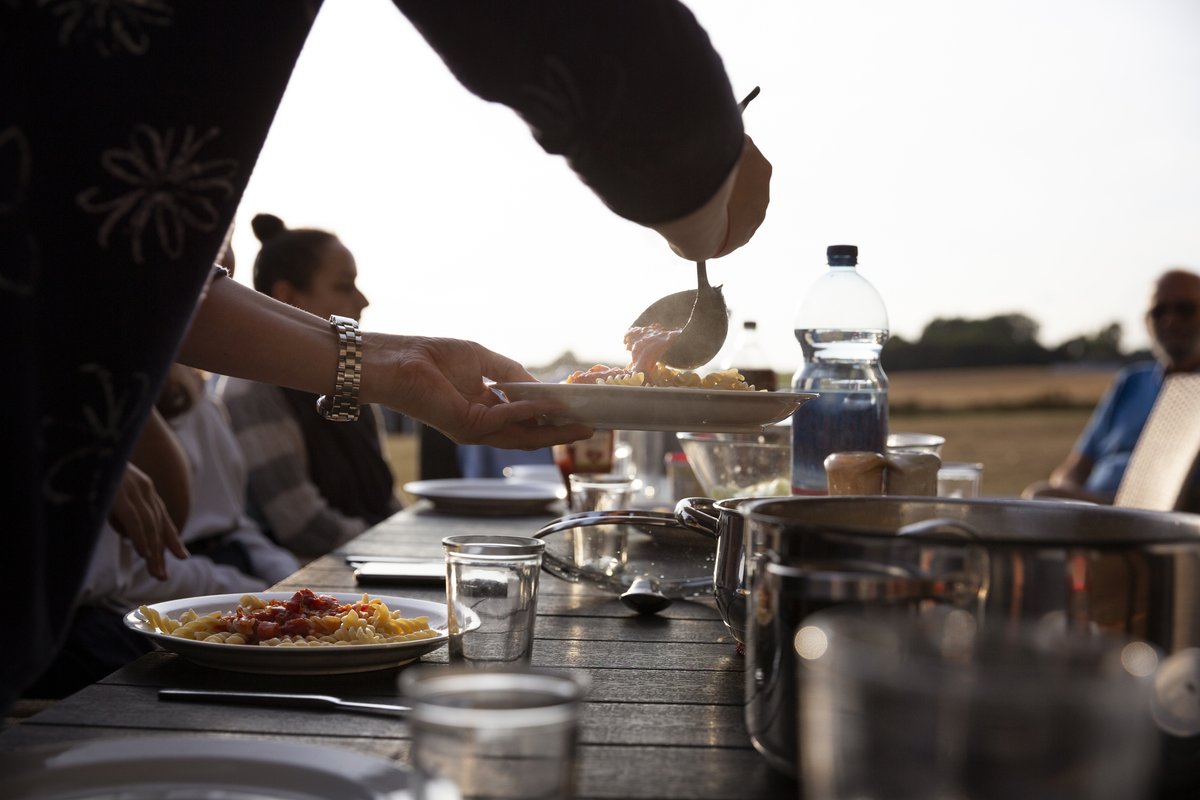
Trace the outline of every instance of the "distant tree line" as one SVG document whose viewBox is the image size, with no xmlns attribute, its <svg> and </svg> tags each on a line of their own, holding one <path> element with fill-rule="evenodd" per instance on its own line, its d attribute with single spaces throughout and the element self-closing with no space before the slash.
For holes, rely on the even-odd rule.
<svg viewBox="0 0 1200 800">
<path fill-rule="evenodd" d="M 889 339 L 882 352 L 882 364 L 886 371 L 980 367 L 1045 365 L 1056 364 L 1117 363 L 1150 356 L 1147 351 L 1123 352 L 1121 347 L 1122 329 L 1119 323 L 1110 323 L 1092 335 L 1075 337 L 1053 347 L 1043 346 L 1038 340 L 1039 325 L 1025 314 L 1013 313 L 975 320 L 960 318 L 936 319 L 928 323 L 916 341 L 910 341 L 898 335 Z"/>
</svg>

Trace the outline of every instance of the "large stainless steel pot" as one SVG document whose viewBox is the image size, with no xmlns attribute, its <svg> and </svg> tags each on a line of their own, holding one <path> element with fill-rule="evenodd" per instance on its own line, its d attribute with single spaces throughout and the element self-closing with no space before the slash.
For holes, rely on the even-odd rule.
<svg viewBox="0 0 1200 800">
<path fill-rule="evenodd" d="M 743 512 L 750 504 L 767 498 L 743 497 L 719 500 L 702 497 L 682 498 L 675 507 L 675 516 L 684 526 L 717 539 L 713 579 L 713 594 L 724 623 L 734 638 L 739 652 L 745 652 L 747 599 L 749 592 L 746 552 L 745 517 Z M 907 532 L 916 533 L 916 528 L 925 529 L 925 525 L 917 525 Z"/>
<path fill-rule="evenodd" d="M 1200 542 L 1200 515 L 1147 512 L 1075 503 L 997 499 L 962 500 L 894 497 L 793 498 L 757 500 L 739 505 L 747 560 L 748 600 L 746 638 L 746 722 L 755 746 L 780 768 L 795 772 L 796 675 L 792 645 L 798 610 L 814 604 L 811 592 L 774 564 L 819 573 L 823 564 L 864 564 L 895 570 L 909 581 L 905 601 L 932 597 L 973 611 L 984 626 L 1019 620 L 1061 624 L 1063 628 L 1116 633 L 1155 644 L 1166 657 L 1159 669 L 1153 714 L 1166 739 L 1165 790 L 1194 787 L 1200 778 L 1196 765 L 1200 751 Z M 871 592 L 856 600 L 874 603 Z M 872 585 L 864 576 L 852 585 Z"/>
</svg>

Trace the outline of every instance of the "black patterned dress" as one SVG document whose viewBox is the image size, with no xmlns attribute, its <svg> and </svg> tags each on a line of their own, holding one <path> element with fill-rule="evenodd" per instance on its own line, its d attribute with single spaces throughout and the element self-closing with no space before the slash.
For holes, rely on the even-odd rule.
<svg viewBox="0 0 1200 800">
<path fill-rule="evenodd" d="M 67 626 L 81 578 L 133 443 L 173 361 L 320 3 L 290 0 L 0 0 L 0 311 L 8 329 L 3 344 L 2 528 L 5 543 L 0 584 L 21 621 L 17 642 L 0 662 L 0 707 L 7 708 L 51 658 Z M 547 152 L 562 155 L 614 212 L 641 224 L 667 221 L 691 211 L 712 195 L 736 161 L 742 145 L 741 123 L 721 61 L 688 9 L 671 0 L 397 0 L 397 4 L 469 90 L 515 109 Z M 405 159 L 404 142 L 378 157 Z"/>
</svg>

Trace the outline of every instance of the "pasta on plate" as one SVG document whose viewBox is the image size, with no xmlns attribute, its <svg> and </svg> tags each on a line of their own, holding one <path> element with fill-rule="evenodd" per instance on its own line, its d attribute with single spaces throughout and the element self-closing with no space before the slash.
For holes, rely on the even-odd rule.
<svg viewBox="0 0 1200 800">
<path fill-rule="evenodd" d="M 389 644 L 435 638 L 439 633 L 430 628 L 426 616 L 406 618 L 398 611 L 391 611 L 382 600 L 363 594 L 360 602 L 344 603 L 329 595 L 319 595 L 303 588 L 287 600 L 267 600 L 252 594 L 242 595 L 236 609 L 226 613 L 215 611 L 202 615 L 190 609 L 180 614 L 178 619 L 167 616 L 148 606 L 139 607 L 140 615 L 159 632 L 183 639 L 235 645 L 297 647 Z"/>
<path fill-rule="evenodd" d="M 660 362 L 645 370 L 633 371 L 629 368 L 620 369 L 597 365 L 586 371 L 577 371 L 567 378 L 566 383 L 591 383 L 630 386 L 642 386 L 664 388 L 692 388 L 738 390 L 755 390 L 754 386 L 747 383 L 737 369 L 729 369 L 701 375 L 692 370 L 677 370 Z"/>
<path fill-rule="evenodd" d="M 680 330 L 665 330 L 655 324 L 644 327 L 630 327 L 625 336 L 625 344 L 631 355 L 630 364 L 622 369 L 600 365 L 572 373 L 565 381 L 570 384 L 601 384 L 666 388 L 684 388 L 754 390 L 754 386 L 747 383 L 737 369 L 728 369 L 703 375 L 693 371 L 672 368 L 660 360 L 674 338 L 681 334 Z"/>
</svg>

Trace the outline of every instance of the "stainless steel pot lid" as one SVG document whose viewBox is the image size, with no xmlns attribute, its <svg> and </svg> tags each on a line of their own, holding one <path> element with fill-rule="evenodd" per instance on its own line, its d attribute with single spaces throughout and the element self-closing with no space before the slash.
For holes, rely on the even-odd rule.
<svg viewBox="0 0 1200 800">
<path fill-rule="evenodd" d="M 1200 544 L 1200 515 L 1172 512 L 1153 512 L 1067 501 L 1030 501 L 1002 498 L 969 499 L 894 497 L 851 497 L 800 497 L 756 500 L 742 505 L 738 509 L 750 519 L 799 531 L 806 529 L 878 536 L 895 536 L 904 528 L 936 518 L 960 522 L 977 532 L 977 540 L 990 544 L 1080 546 L 1098 547 L 1181 543 Z M 926 538 L 939 538 L 940 533 L 926 533 Z M 962 538 L 947 532 L 946 538 Z"/>
<path fill-rule="evenodd" d="M 564 580 L 593 583 L 620 595 L 639 578 L 651 579 L 658 591 L 668 598 L 683 598 L 711 594 L 713 590 L 713 571 L 716 553 L 716 541 L 711 537 L 683 525 L 670 513 L 632 510 L 573 513 L 557 519 L 540 529 L 534 536 L 544 541 L 543 569 Z M 581 562 L 582 550 L 580 544 L 586 537 L 611 537 L 618 540 L 619 547 L 612 551 L 618 555 L 603 565 Z"/>
</svg>

